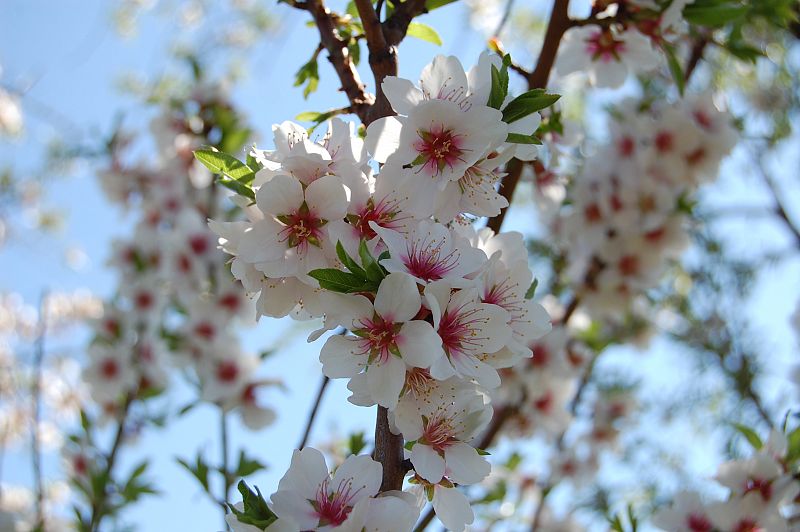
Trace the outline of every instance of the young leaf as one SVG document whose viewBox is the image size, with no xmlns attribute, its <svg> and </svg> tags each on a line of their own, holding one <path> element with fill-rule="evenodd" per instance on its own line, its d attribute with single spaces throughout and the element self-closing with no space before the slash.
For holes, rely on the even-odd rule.
<svg viewBox="0 0 800 532">
<path fill-rule="evenodd" d="M 510 143 L 523 144 L 530 144 L 541 145 L 542 143 L 540 139 L 535 135 L 527 135 L 516 133 L 509 133 L 506 138 L 506 142 Z"/>
<path fill-rule="evenodd" d="M 736 423 L 732 424 L 736 431 L 743 435 L 745 438 L 755 450 L 759 450 L 764 446 L 761 440 L 754 430 L 746 426 Z"/>
<path fill-rule="evenodd" d="M 538 279 L 534 279 L 527 291 L 524 297 L 529 300 L 533 298 L 535 294 L 536 289 L 538 285 Z"/>
<path fill-rule="evenodd" d="M 311 270 L 308 275 L 319 281 L 320 287 L 326 289 L 342 293 L 351 293 L 364 290 L 365 286 L 365 279 L 361 278 L 357 275 L 330 268 Z"/>
<path fill-rule="evenodd" d="M 685 78 L 683 68 L 676 56 L 674 46 L 668 42 L 664 41 L 662 48 L 666 56 L 669 68 L 678 89 L 680 95 L 683 96 L 685 88 Z"/>
<path fill-rule="evenodd" d="M 548 94 L 542 89 L 532 89 L 518 96 L 507 105 L 503 110 L 503 121 L 510 124 L 542 109 L 549 107 L 560 99 L 560 95 Z"/>
<path fill-rule="evenodd" d="M 442 46 L 442 41 L 439 35 L 434 28 L 425 24 L 417 22 L 411 22 L 408 27 L 407 32 L 408 36 L 417 38 L 424 41 L 429 42 L 438 46 Z"/>
<path fill-rule="evenodd" d="M 245 477 L 266 468 L 266 466 L 257 460 L 247 457 L 243 449 L 241 450 L 237 467 L 234 474 L 238 477 Z"/>
<path fill-rule="evenodd" d="M 353 274 L 358 276 L 362 279 L 367 279 L 367 272 L 351 257 L 347 253 L 340 241 L 337 241 L 336 252 L 339 259 L 346 268 Z"/>
<path fill-rule="evenodd" d="M 220 174 L 245 184 L 250 184 L 255 176 L 255 171 L 247 165 L 229 154 L 212 149 L 199 149 L 194 151 L 195 158 L 205 165 L 209 170 L 215 174 Z"/>
<path fill-rule="evenodd" d="M 239 522 L 246 524 L 252 525 L 261 530 L 265 529 L 270 525 L 277 520 L 277 516 L 270 510 L 259 489 L 255 487 L 256 491 L 254 492 L 250 489 L 244 481 L 240 481 L 237 487 L 242 496 L 243 502 L 243 511 L 238 510 L 234 506 L 229 504 L 228 506 Z"/>
<path fill-rule="evenodd" d="M 700 4 L 689 5 L 684 8 L 683 13 L 684 18 L 691 24 L 715 28 L 719 28 L 744 17 L 748 10 L 748 6 L 739 4 L 735 2 L 727 2 L 704 5 Z"/>
<path fill-rule="evenodd" d="M 499 110 L 506 98 L 508 91 L 508 77 L 507 66 L 503 65 L 500 70 L 492 64 L 491 69 L 491 88 L 487 106 L 494 108 Z"/>
</svg>

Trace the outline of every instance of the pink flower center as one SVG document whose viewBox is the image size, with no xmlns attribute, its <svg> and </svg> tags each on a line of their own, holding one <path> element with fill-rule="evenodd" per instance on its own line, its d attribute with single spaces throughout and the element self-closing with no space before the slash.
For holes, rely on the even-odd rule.
<svg viewBox="0 0 800 532">
<path fill-rule="evenodd" d="M 535 409 L 541 412 L 546 414 L 550 412 L 553 404 L 553 397 L 551 392 L 547 391 L 545 394 L 534 401 L 534 405 Z"/>
<path fill-rule="evenodd" d="M 759 526 L 753 519 L 749 518 L 744 518 L 736 524 L 736 525 L 732 530 L 735 532 L 762 532 L 764 529 Z"/>
<path fill-rule="evenodd" d="M 550 363 L 551 356 L 550 352 L 546 345 L 538 343 L 532 346 L 533 356 L 531 363 L 535 367 L 541 368 L 546 366 Z"/>
<path fill-rule="evenodd" d="M 189 240 L 189 244 L 193 252 L 198 255 L 203 255 L 208 251 L 210 247 L 208 239 L 205 235 L 192 235 Z"/>
<path fill-rule="evenodd" d="M 382 200 L 376 204 L 371 197 L 367 202 L 363 209 L 356 215 L 348 215 L 348 220 L 360 236 L 366 240 L 370 240 L 376 236 L 376 232 L 370 227 L 370 222 L 374 222 L 379 226 L 389 228 L 396 228 L 392 223 L 399 212 L 399 209 L 395 202 Z"/>
<path fill-rule="evenodd" d="M 620 53 L 625 52 L 625 42 L 616 40 L 610 31 L 606 30 L 602 30 L 594 33 L 585 40 L 586 44 L 586 50 L 592 57 L 592 61 L 600 60 L 604 62 L 620 61 Z"/>
<path fill-rule="evenodd" d="M 116 360 L 110 359 L 105 359 L 100 366 L 100 371 L 101 375 L 107 379 L 113 379 L 117 377 L 119 373 L 119 366 Z"/>
<path fill-rule="evenodd" d="M 449 419 L 442 416 L 436 416 L 425 423 L 422 436 L 420 442 L 429 446 L 438 452 L 441 452 L 458 440 L 454 436 L 454 431 Z"/>
<path fill-rule="evenodd" d="M 452 309 L 448 308 L 442 317 L 439 326 L 438 333 L 442 340 L 443 346 L 448 355 L 452 357 L 474 352 L 480 352 L 483 342 L 486 338 L 482 330 L 488 320 L 482 316 L 478 307 L 468 308 L 466 304 L 459 308 Z"/>
<path fill-rule="evenodd" d="M 672 133 L 668 131 L 660 131 L 655 137 L 654 142 L 656 149 L 661 153 L 670 152 L 674 147 L 674 137 Z"/>
<path fill-rule="evenodd" d="M 277 217 L 280 222 L 286 227 L 279 232 L 279 237 L 281 242 L 286 242 L 289 248 L 298 247 L 301 253 L 306 251 L 309 244 L 319 247 L 321 247 L 320 239 L 322 235 L 321 228 L 328 222 L 313 214 L 304 201 L 300 208 L 290 214 L 282 215 Z"/>
<path fill-rule="evenodd" d="M 422 165 L 427 172 L 434 176 L 439 174 L 446 166 L 452 169 L 457 162 L 462 160 L 462 156 L 466 151 L 462 149 L 463 137 L 446 128 L 442 125 L 438 125 L 427 131 L 423 130 L 417 130 L 419 138 L 413 146 L 419 155 L 412 163 L 413 166 Z"/>
<path fill-rule="evenodd" d="M 433 239 L 428 240 L 429 235 L 422 239 L 416 239 L 407 244 L 406 254 L 401 259 L 411 275 L 428 282 L 442 279 L 459 264 L 460 254 L 455 250 L 451 250 L 447 253 L 443 253 L 443 242 Z"/>
<path fill-rule="evenodd" d="M 760 493 L 763 500 L 768 502 L 772 496 L 772 490 L 771 481 L 757 478 L 748 478 L 745 483 L 744 490 L 745 493 L 754 492 L 756 491 Z"/>
<path fill-rule="evenodd" d="M 390 356 L 394 353 L 399 354 L 396 341 L 401 325 L 385 320 L 376 314 L 372 320 L 368 319 L 363 319 L 358 322 L 359 328 L 353 331 L 357 336 L 361 337 L 359 344 L 362 350 L 360 354 L 369 354 L 369 363 L 377 362 L 382 363 L 388 361 Z"/>
<path fill-rule="evenodd" d="M 347 518 L 352 508 L 352 500 L 360 490 L 352 491 L 352 480 L 342 481 L 334 492 L 330 493 L 328 488 L 330 479 L 325 479 L 320 485 L 317 490 L 315 500 L 310 501 L 315 510 L 315 514 L 319 519 L 319 527 L 331 525 L 336 526 L 341 525 Z"/>
<path fill-rule="evenodd" d="M 206 340 L 211 340 L 215 335 L 215 329 L 214 325 L 208 322 L 200 322 L 194 326 L 194 331 L 196 335 Z"/>
<path fill-rule="evenodd" d="M 626 136 L 621 138 L 618 144 L 618 150 L 620 155 L 626 158 L 631 156 L 635 150 L 635 143 L 634 139 L 629 136 Z"/>
<path fill-rule="evenodd" d="M 236 380 L 239 373 L 239 369 L 237 365 L 234 361 L 223 361 L 218 364 L 217 368 L 216 375 L 219 381 L 226 383 L 230 383 Z"/>
<path fill-rule="evenodd" d="M 232 294 L 226 294 L 221 297 L 218 302 L 219 306 L 224 308 L 231 312 L 234 312 L 238 310 L 240 306 L 240 298 L 236 294 L 230 293 Z"/>
<path fill-rule="evenodd" d="M 687 516 L 686 524 L 691 532 L 709 532 L 713 530 L 713 526 L 709 519 L 705 516 L 701 514 L 691 514 Z"/>
</svg>

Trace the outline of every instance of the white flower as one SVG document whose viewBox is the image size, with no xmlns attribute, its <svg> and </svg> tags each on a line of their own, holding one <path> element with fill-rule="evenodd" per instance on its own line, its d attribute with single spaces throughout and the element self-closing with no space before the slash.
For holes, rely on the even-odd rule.
<svg viewBox="0 0 800 532">
<path fill-rule="evenodd" d="M 446 379 L 453 375 L 474 379 L 487 388 L 494 388 L 501 383 L 496 370 L 489 363 L 495 354 L 507 345 L 512 336 L 508 312 L 497 305 L 482 303 L 475 288 L 461 290 L 451 293 L 451 286 L 445 282 L 436 282 L 428 285 L 425 289 L 425 295 L 433 316 L 433 322 L 447 357 L 438 359 L 431 367 L 431 375 L 440 380 Z"/>
<path fill-rule="evenodd" d="M 433 185 L 432 190 L 443 190 L 449 181 L 458 181 L 468 169 L 504 141 L 507 135 L 507 126 L 502 120 L 502 112 L 485 106 L 476 108 L 467 113 L 463 112 L 456 103 L 446 100 L 430 100 L 421 102 L 412 109 L 407 117 L 387 117 L 372 122 L 367 129 L 367 145 L 375 160 L 382 162 L 392 161 L 400 165 L 410 165 L 412 170 L 418 177 L 417 182 L 421 185 Z"/>
<path fill-rule="evenodd" d="M 294 522 L 300 530 L 339 531 L 360 531 L 364 526 L 369 509 L 370 498 L 377 494 L 382 480 L 382 466 L 367 456 L 350 456 L 330 475 L 323 456 L 318 450 L 311 448 L 294 451 L 289 469 L 279 482 L 278 491 L 271 496 L 273 512 L 280 518 Z"/>
<path fill-rule="evenodd" d="M 653 517 L 653 524 L 659 528 L 669 532 L 709 532 L 713 531 L 713 525 L 708 514 L 708 510 L 701 500 L 699 494 L 692 492 L 681 492 L 676 495 L 671 507 L 659 510 Z"/>
<path fill-rule="evenodd" d="M 407 366 L 412 367 L 427 368 L 439 358 L 444 356 L 440 338 L 428 322 L 413 319 L 421 307 L 421 299 L 415 280 L 405 273 L 391 273 L 381 282 L 373 305 L 365 296 L 346 296 L 353 308 L 346 323 L 340 323 L 355 333 L 355 337 L 336 335 L 330 337 L 323 346 L 320 357 L 325 375 L 332 378 L 342 378 L 353 377 L 366 368 L 367 391 L 377 403 L 390 409 L 394 408 L 404 384 Z"/>
<path fill-rule="evenodd" d="M 588 72 L 590 81 L 594 86 L 614 88 L 621 86 L 626 79 L 629 71 L 640 72 L 655 68 L 660 57 L 652 47 L 648 39 L 634 29 L 618 33 L 609 28 L 588 25 L 568 30 L 564 37 L 556 64 L 556 70 L 562 77 L 574 72 Z"/>
<path fill-rule="evenodd" d="M 429 221 L 422 221 L 407 234 L 403 235 L 394 230 L 382 228 L 373 223 L 372 227 L 384 242 L 390 254 L 390 258 L 382 260 L 381 264 L 390 272 L 405 272 L 415 278 L 417 282 L 423 285 L 433 281 L 446 280 L 453 286 L 458 287 L 475 284 L 467 278 L 477 273 L 487 260 L 485 255 L 482 251 L 471 246 L 467 240 L 454 233 L 444 225 Z"/>
<path fill-rule="evenodd" d="M 238 245 L 241 258 L 269 277 L 276 278 L 294 276 L 308 280 L 309 284 L 316 284 L 305 275 L 311 270 L 328 266 L 322 246 L 329 243 L 326 225 L 329 221 L 343 218 L 347 208 L 347 190 L 337 176 L 324 176 L 312 182 L 304 189 L 300 181 L 291 176 L 277 175 L 260 187 L 256 196 L 257 206 L 266 215 L 263 220 L 257 221 L 243 236 Z"/>
<path fill-rule="evenodd" d="M 490 465 L 473 447 L 467 444 L 490 420 L 492 411 L 485 398 L 473 385 L 458 378 L 454 378 L 442 382 L 431 380 L 405 394 L 394 412 L 394 422 L 406 440 L 413 442 L 410 459 L 417 474 L 429 482 L 438 483 L 445 476 L 454 482 L 461 484 L 475 484 L 490 474 Z"/>
</svg>

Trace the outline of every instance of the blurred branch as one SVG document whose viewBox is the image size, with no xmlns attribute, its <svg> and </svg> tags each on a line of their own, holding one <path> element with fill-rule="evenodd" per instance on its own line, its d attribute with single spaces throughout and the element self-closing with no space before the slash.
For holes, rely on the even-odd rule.
<svg viewBox="0 0 800 532">
<path fill-rule="evenodd" d="M 754 159 L 761 178 L 771 195 L 775 206 L 774 212 L 793 236 L 797 246 L 800 247 L 800 227 L 790 217 L 778 186 L 776 182 L 765 167 L 763 153 L 754 153 Z"/>
<path fill-rule="evenodd" d="M 555 0 L 548 24 L 543 44 L 534 70 L 526 77 L 529 89 L 545 88 L 557 54 L 561 39 L 572 23 L 568 15 L 569 0 Z M 500 192 L 510 205 L 502 210 L 498 216 L 490 219 L 486 225 L 494 231 L 498 232 L 510 207 L 514 193 L 520 179 L 524 165 L 521 160 L 513 159 L 506 167 L 507 174 L 503 179 L 500 186 Z M 523 68 L 515 68 L 516 72 L 525 73 Z"/>
<path fill-rule="evenodd" d="M 42 370 L 45 348 L 45 341 L 47 329 L 47 292 L 45 289 L 40 296 L 38 333 L 33 364 L 33 377 L 31 393 L 33 402 L 32 437 L 32 462 L 34 478 L 35 508 L 35 521 L 34 530 L 45 530 L 44 501 L 44 490 L 41 463 L 41 445 L 40 436 L 42 376 Z"/>
<path fill-rule="evenodd" d="M 327 376 L 323 375 L 314 404 L 311 411 L 301 440 L 298 446 L 298 449 L 302 450 L 306 445 L 308 441 L 313 424 L 321 404 L 321 401 L 325 390 L 329 382 L 329 378 Z"/>
<path fill-rule="evenodd" d="M 103 491 L 99 496 L 99 498 L 92 501 L 91 510 L 91 518 L 89 529 L 92 532 L 99 532 L 102 519 L 107 515 L 107 501 L 109 493 L 106 488 L 112 477 L 113 468 L 114 468 L 120 447 L 124 438 L 127 418 L 134 395 L 131 393 L 125 398 L 122 411 L 118 420 L 117 430 L 110 450 L 106 458 L 106 465 L 101 478 L 106 479 L 106 484 Z"/>
</svg>

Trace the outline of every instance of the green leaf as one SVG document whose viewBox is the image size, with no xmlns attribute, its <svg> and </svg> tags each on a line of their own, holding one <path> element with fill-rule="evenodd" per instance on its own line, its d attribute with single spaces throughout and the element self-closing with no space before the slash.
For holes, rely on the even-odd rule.
<svg viewBox="0 0 800 532">
<path fill-rule="evenodd" d="M 493 65 L 491 67 L 491 89 L 487 105 L 488 106 L 499 110 L 506 98 L 508 91 L 508 74 L 507 67 L 505 64 L 499 69 Z"/>
<path fill-rule="evenodd" d="M 418 22 L 411 22 L 408 27 L 407 31 L 407 35 L 439 46 L 443 45 L 441 38 L 434 28 L 425 24 Z"/>
<path fill-rule="evenodd" d="M 346 268 L 353 274 L 358 276 L 364 281 L 367 277 L 367 273 L 353 258 L 349 256 L 340 241 L 337 241 L 336 248 L 336 252 L 339 259 Z"/>
<path fill-rule="evenodd" d="M 382 268 L 368 250 L 366 240 L 361 240 L 359 244 L 359 255 L 366 273 L 366 279 L 379 284 L 386 276 L 387 272 Z"/>
<path fill-rule="evenodd" d="M 216 174 L 220 174 L 246 185 L 251 183 L 255 176 L 255 171 L 247 165 L 229 154 L 212 149 L 199 149 L 194 151 L 195 158 L 205 165 L 210 171 Z"/>
<path fill-rule="evenodd" d="M 199 453 L 196 458 L 196 465 L 192 466 L 186 461 L 180 458 L 176 458 L 176 461 L 194 476 L 207 493 L 209 490 L 209 480 L 208 478 L 209 468 Z"/>
<path fill-rule="evenodd" d="M 317 90 L 319 79 L 317 58 L 316 53 L 308 62 L 301 66 L 295 75 L 295 81 L 294 86 L 299 86 L 305 83 L 305 87 L 303 91 L 304 98 L 306 98 L 313 92 Z"/>
<path fill-rule="evenodd" d="M 433 10 L 447 5 L 458 0 L 427 0 L 425 4 L 426 10 L 429 12 Z"/>
<path fill-rule="evenodd" d="M 542 143 L 540 139 L 535 135 L 527 135 L 516 133 L 509 133 L 505 141 L 509 143 L 524 144 L 530 144 L 541 145 Z"/>
<path fill-rule="evenodd" d="M 787 435 L 787 446 L 786 463 L 791 464 L 800 457 L 800 426 Z"/>
<path fill-rule="evenodd" d="M 684 18 L 691 24 L 716 28 L 722 27 L 729 23 L 736 21 L 744 17 L 748 10 L 748 6 L 731 2 L 725 3 L 701 5 L 694 4 L 686 6 L 683 11 Z"/>
<path fill-rule="evenodd" d="M 310 271 L 308 275 L 319 281 L 320 287 L 326 289 L 342 293 L 350 293 L 366 291 L 373 291 L 377 289 L 377 285 L 373 283 L 369 283 L 357 275 L 330 268 L 318 269 Z"/>
<path fill-rule="evenodd" d="M 674 46 L 668 42 L 664 41 L 662 48 L 666 56 L 669 68 L 678 89 L 680 95 L 683 96 L 685 89 L 685 78 L 683 68 L 676 55 Z"/>
<path fill-rule="evenodd" d="M 745 438 L 755 450 L 759 450 L 763 447 L 763 443 L 759 437 L 754 430 L 746 426 L 737 423 L 733 423 L 732 425 L 736 431 L 743 435 Z"/>
<path fill-rule="evenodd" d="M 242 196 L 246 197 L 255 202 L 255 191 L 249 186 L 237 180 L 224 178 L 219 178 L 218 182 L 222 185 L 231 190 Z"/>
<path fill-rule="evenodd" d="M 263 530 L 277 520 L 277 516 L 270 510 L 258 487 L 255 487 L 255 493 L 250 489 L 244 481 L 239 481 L 237 487 L 242 496 L 243 502 L 243 511 L 238 510 L 234 506 L 229 504 L 228 506 L 239 522 L 251 525 Z"/>
<path fill-rule="evenodd" d="M 257 460 L 247 457 L 243 449 L 241 450 L 239 456 L 238 464 L 235 471 L 235 476 L 240 477 L 246 477 L 258 471 L 266 469 L 266 466 Z"/>
<path fill-rule="evenodd" d="M 510 124 L 542 109 L 549 107 L 560 99 L 560 95 L 548 94 L 542 89 L 532 89 L 518 96 L 507 105 L 503 110 L 503 121 Z"/>
<path fill-rule="evenodd" d="M 366 444 L 365 433 L 361 431 L 350 435 L 348 443 L 349 453 L 352 455 L 357 455 L 365 448 Z"/>
<path fill-rule="evenodd" d="M 526 292 L 524 297 L 529 300 L 533 298 L 535 294 L 536 289 L 538 285 L 538 279 L 534 279 L 530 286 Z"/>
</svg>

